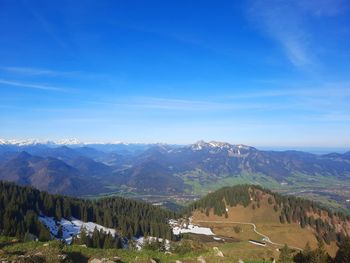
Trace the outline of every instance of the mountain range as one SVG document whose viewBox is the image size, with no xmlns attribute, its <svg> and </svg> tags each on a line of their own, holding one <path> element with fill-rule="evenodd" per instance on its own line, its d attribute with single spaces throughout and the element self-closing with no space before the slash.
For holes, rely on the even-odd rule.
<svg viewBox="0 0 350 263">
<path fill-rule="evenodd" d="M 189 145 L 145 144 L 77 144 L 65 145 L 49 143 L 10 143 L 3 141 L 0 145 L 0 180 L 13 181 L 23 185 L 30 185 L 49 192 L 80 196 L 112 193 L 123 189 L 129 193 L 170 195 L 179 194 L 204 194 L 221 186 L 240 183 L 256 183 L 270 188 L 310 186 L 346 186 L 346 182 L 350 177 L 350 152 L 342 154 L 338 153 L 332 153 L 321 155 L 298 151 L 267 151 L 244 145 L 235 145 L 223 142 L 206 142 L 202 141 Z"/>
</svg>

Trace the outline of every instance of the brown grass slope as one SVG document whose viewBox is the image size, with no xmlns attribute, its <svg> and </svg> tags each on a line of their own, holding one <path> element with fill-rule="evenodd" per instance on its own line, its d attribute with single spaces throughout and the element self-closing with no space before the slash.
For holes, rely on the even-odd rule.
<svg viewBox="0 0 350 263">
<path fill-rule="evenodd" d="M 235 238 L 242 241 L 247 241 L 250 239 L 261 240 L 262 238 L 253 231 L 253 226 L 249 225 L 239 224 L 236 222 L 254 223 L 259 232 L 269 237 L 273 243 L 287 244 L 292 247 L 304 248 L 308 242 L 311 246 L 316 249 L 318 238 L 322 235 L 322 231 L 318 233 L 314 227 L 307 225 L 302 228 L 298 220 L 293 220 L 289 223 L 280 223 L 280 217 L 282 210 L 284 204 L 278 203 L 273 193 L 266 192 L 262 189 L 257 189 L 251 186 L 249 189 L 250 200 L 250 204 L 246 206 L 239 204 L 230 207 L 224 199 L 227 212 L 221 215 L 214 214 L 214 208 L 205 209 L 201 208 L 195 209 L 192 213 L 193 222 L 203 226 L 211 227 L 215 234 Z M 313 208 L 306 212 L 307 216 L 315 219 L 320 218 L 334 229 L 337 234 L 349 235 L 350 231 L 350 222 L 334 214 L 330 215 L 328 211 L 317 208 Z M 336 240 L 332 240 L 325 246 L 329 254 L 334 256 L 337 250 Z"/>
</svg>

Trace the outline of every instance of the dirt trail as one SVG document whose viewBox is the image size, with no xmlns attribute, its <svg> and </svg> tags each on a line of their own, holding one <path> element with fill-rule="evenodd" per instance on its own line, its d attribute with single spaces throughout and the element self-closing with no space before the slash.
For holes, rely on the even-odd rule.
<svg viewBox="0 0 350 263">
<path fill-rule="evenodd" d="M 206 223 L 223 223 L 228 224 L 226 223 L 238 224 L 249 225 L 253 226 L 253 231 L 260 236 L 263 237 L 263 241 L 264 241 L 273 245 L 274 245 L 282 247 L 284 246 L 284 244 L 278 243 L 271 241 L 269 237 L 263 234 L 258 231 L 256 225 L 253 223 L 247 222 L 229 221 L 216 221 L 196 220 L 196 222 L 201 223 L 199 222 Z M 290 248 L 302 251 L 304 250 L 300 248 L 292 246 L 287 246 Z"/>
</svg>

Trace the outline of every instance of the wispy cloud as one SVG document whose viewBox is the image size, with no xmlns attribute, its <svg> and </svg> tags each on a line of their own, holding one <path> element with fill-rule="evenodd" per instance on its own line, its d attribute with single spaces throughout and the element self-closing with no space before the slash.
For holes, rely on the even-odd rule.
<svg viewBox="0 0 350 263">
<path fill-rule="evenodd" d="M 129 98 L 124 98 L 123 101 L 104 102 L 92 101 L 89 103 L 94 104 L 119 107 L 128 108 L 156 110 L 175 111 L 181 111 L 179 112 L 188 111 L 217 111 L 240 110 L 259 109 L 267 107 L 267 104 L 251 103 L 240 103 L 232 101 L 216 101 L 202 100 L 180 99 L 173 98 L 151 97 L 131 97 Z M 127 103 L 124 101 L 128 101 Z"/>
<path fill-rule="evenodd" d="M 31 6 L 27 5 L 27 6 L 29 10 L 37 21 L 42 27 L 45 32 L 51 37 L 53 41 L 57 43 L 61 48 L 65 49 L 69 48 L 68 47 L 66 43 L 55 31 L 50 23 L 38 12 L 33 8 Z"/>
<path fill-rule="evenodd" d="M 23 88 L 33 89 L 51 91 L 62 92 L 66 92 L 73 91 L 70 89 L 60 87 L 52 86 L 51 86 L 40 84 L 27 83 L 9 80 L 0 79 L 0 85 L 7 86 L 11 86 Z"/>
<path fill-rule="evenodd" d="M 323 87 L 316 88 L 308 87 L 302 89 L 300 88 L 290 88 L 274 89 L 259 91 L 258 92 L 244 93 L 239 94 L 230 96 L 226 96 L 226 98 L 239 99 L 269 98 L 278 97 L 289 97 L 312 98 L 316 98 L 320 97 L 327 98 L 334 98 L 336 97 L 341 98 L 350 97 L 350 84 L 344 85 L 346 86 Z"/>
<path fill-rule="evenodd" d="M 331 16 L 339 14 L 344 6 L 344 1 L 340 0 L 307 0 L 309 1 L 297 0 L 293 1 L 287 0 L 254 0 L 249 12 L 249 14 L 252 19 L 258 26 L 264 32 L 280 44 L 291 63 L 297 67 L 302 68 L 315 64 L 316 59 L 313 50 L 314 49 L 312 35 L 307 25 L 307 18 L 314 16 Z"/>
<path fill-rule="evenodd" d="M 349 122 L 350 120 L 350 114 L 346 112 L 330 112 L 332 113 L 327 113 L 324 115 L 320 116 L 319 120 L 321 121 L 330 122 Z"/>
<path fill-rule="evenodd" d="M 27 67 L 0 67 L 0 70 L 16 74 L 32 76 L 40 76 L 44 75 L 49 76 L 64 76 L 73 74 L 76 72 L 68 72 L 58 71 L 54 70 L 37 68 Z"/>
<path fill-rule="evenodd" d="M 347 8 L 346 0 L 309 0 L 307 1 L 299 0 L 295 2 L 298 5 L 304 10 L 311 13 L 316 16 L 334 16 L 343 13 Z"/>
</svg>

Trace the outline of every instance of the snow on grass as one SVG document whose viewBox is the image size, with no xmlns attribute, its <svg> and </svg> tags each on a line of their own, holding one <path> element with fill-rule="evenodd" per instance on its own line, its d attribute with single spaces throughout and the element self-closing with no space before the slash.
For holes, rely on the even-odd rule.
<svg viewBox="0 0 350 263">
<path fill-rule="evenodd" d="M 197 226 L 192 224 L 191 222 L 192 220 L 193 219 L 189 218 L 189 223 L 181 223 L 176 220 L 173 219 L 169 220 L 169 224 L 172 228 L 173 232 L 174 235 L 178 235 L 182 233 L 190 233 L 208 235 L 215 235 L 210 228 Z"/>
<path fill-rule="evenodd" d="M 134 240 L 136 249 L 139 250 L 141 250 L 144 245 L 148 243 L 155 242 L 163 242 L 163 240 L 162 238 L 158 238 L 149 236 L 150 237 L 143 237 L 135 238 Z M 170 249 L 170 241 L 166 239 L 165 240 L 165 249 L 168 250 Z"/>
<path fill-rule="evenodd" d="M 62 226 L 62 232 L 63 234 L 62 239 L 64 239 L 66 243 L 71 244 L 73 236 L 79 235 L 82 228 L 83 228 L 91 235 L 96 227 L 99 232 L 101 230 L 106 233 L 110 233 L 113 236 L 117 235 L 115 229 L 108 228 L 92 222 L 84 222 L 80 220 L 73 218 L 73 217 L 69 220 L 63 218 L 59 221 L 56 221 L 54 217 L 48 217 L 41 215 L 38 219 L 48 228 L 50 232 L 53 237 L 57 237 L 58 233 L 59 226 Z"/>
<path fill-rule="evenodd" d="M 211 230 L 210 228 L 205 227 L 201 227 L 190 224 L 189 224 L 187 228 L 175 227 L 173 229 L 173 234 L 178 235 L 182 233 L 192 233 L 196 234 L 211 235 L 215 235 Z"/>
<path fill-rule="evenodd" d="M 87 233 L 92 234 L 95 228 L 99 231 L 101 230 L 106 233 L 110 233 L 112 236 L 116 236 L 117 232 L 113 229 L 104 227 L 104 226 L 91 222 L 84 222 L 73 217 L 69 220 L 62 218 L 61 220 L 57 220 L 53 217 L 49 217 L 42 215 L 38 219 L 49 229 L 50 233 L 53 238 L 58 238 L 58 230 L 61 225 L 62 229 L 62 238 L 67 244 L 71 244 L 73 237 L 80 234 L 82 227 L 86 230 Z M 133 238 L 137 250 L 141 250 L 144 245 L 150 242 L 163 242 L 163 238 L 149 237 L 145 237 Z M 165 238 L 165 249 L 168 250 L 170 249 L 170 241 Z M 128 247 L 127 244 L 127 239 L 124 243 L 124 248 Z"/>
</svg>

